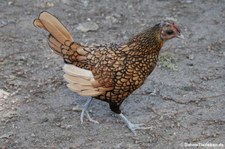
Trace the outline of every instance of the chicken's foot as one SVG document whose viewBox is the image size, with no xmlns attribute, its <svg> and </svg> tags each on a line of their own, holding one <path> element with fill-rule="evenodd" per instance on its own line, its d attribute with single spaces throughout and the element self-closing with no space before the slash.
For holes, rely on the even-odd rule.
<svg viewBox="0 0 225 149">
<path fill-rule="evenodd" d="M 99 124 L 99 122 L 91 118 L 89 114 L 88 108 L 92 100 L 92 98 L 88 99 L 84 105 L 83 104 L 83 108 L 80 116 L 81 125 L 83 122 L 84 115 L 86 112 L 86 115 L 89 121 L 95 123 Z"/>
<path fill-rule="evenodd" d="M 146 129 L 151 129 L 151 127 L 144 127 L 144 124 L 136 124 L 132 123 L 121 113 L 119 114 L 122 119 L 126 124 L 129 129 L 135 134 L 133 135 L 136 135 L 136 131 L 134 130 L 143 129 L 145 130 Z"/>
</svg>

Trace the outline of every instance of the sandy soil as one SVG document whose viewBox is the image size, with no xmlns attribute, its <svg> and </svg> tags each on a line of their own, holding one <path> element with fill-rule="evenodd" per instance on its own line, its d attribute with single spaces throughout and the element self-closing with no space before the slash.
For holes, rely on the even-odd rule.
<svg viewBox="0 0 225 149">
<path fill-rule="evenodd" d="M 8 98 L 0 97 L 0 148 L 39 149 L 59 148 L 72 149 L 82 148 L 107 149 L 126 149 L 169 148 L 174 149 L 200 143 L 207 145 L 211 144 L 225 146 L 225 35 L 225 0 L 210 1 L 200 0 L 196 1 L 192 0 L 160 0 L 156 1 L 144 0 L 132 0 L 125 2 L 118 0 L 113 2 L 108 0 L 84 0 L 80 1 L 64 0 L 41 0 L 37 1 L 29 0 L 0 0 L 0 89 L 7 91 L 11 94 Z M 170 62 L 176 67 L 167 67 L 162 60 L 143 86 L 128 98 L 121 107 L 123 111 L 131 121 L 144 123 L 153 129 L 138 132 L 137 136 L 133 135 L 119 118 L 109 110 L 107 103 L 95 100 L 90 108 L 92 117 L 99 121 L 100 125 L 91 123 L 86 120 L 82 126 L 79 121 L 80 111 L 78 106 L 83 104 L 87 98 L 76 95 L 66 88 L 62 70 L 63 63 L 62 59 L 51 51 L 47 44 L 47 33 L 34 27 L 32 23 L 34 18 L 43 10 L 47 10 L 55 15 L 66 25 L 76 41 L 89 45 L 93 43 L 125 42 L 131 36 L 147 27 L 155 24 L 166 17 L 176 18 L 181 26 L 186 40 L 173 39 L 163 47 L 161 54 L 174 56 Z M 78 24 L 92 21 L 98 25 L 98 29 L 90 32 L 83 32 L 77 29 Z M 150 94 L 155 90 L 156 95 Z"/>
</svg>

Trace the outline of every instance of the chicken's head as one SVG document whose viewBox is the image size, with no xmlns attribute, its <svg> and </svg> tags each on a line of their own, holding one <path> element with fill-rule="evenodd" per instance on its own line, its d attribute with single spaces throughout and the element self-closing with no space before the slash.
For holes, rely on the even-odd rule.
<svg viewBox="0 0 225 149">
<path fill-rule="evenodd" d="M 165 20 L 167 21 L 163 21 L 160 23 L 161 31 L 160 35 L 161 39 L 166 40 L 167 40 L 171 39 L 175 37 L 179 38 L 184 39 L 184 37 L 181 33 L 181 31 L 179 27 L 175 21 L 171 21 Z"/>
</svg>

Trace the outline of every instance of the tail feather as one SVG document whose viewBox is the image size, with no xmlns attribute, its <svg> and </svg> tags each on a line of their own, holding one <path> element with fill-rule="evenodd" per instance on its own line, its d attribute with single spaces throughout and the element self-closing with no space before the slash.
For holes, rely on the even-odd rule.
<svg viewBox="0 0 225 149">
<path fill-rule="evenodd" d="M 66 43 L 65 42 L 65 41 L 69 41 L 72 42 L 73 40 L 72 36 L 70 34 L 67 29 L 66 29 L 62 23 L 60 23 L 58 19 L 49 13 L 47 12 L 42 12 L 37 19 L 34 20 L 34 25 L 37 27 L 43 28 L 47 30 L 52 36 L 62 44 Z"/>
<path fill-rule="evenodd" d="M 62 44 L 58 41 L 51 35 L 49 35 L 49 42 L 53 44 L 57 47 L 60 47 Z"/>
<path fill-rule="evenodd" d="M 36 27 L 42 28 L 46 30 L 47 30 L 39 19 L 35 19 L 33 23 Z"/>
<path fill-rule="evenodd" d="M 64 26 L 56 17 L 51 14 L 47 12 L 42 12 L 37 19 L 34 20 L 34 26 L 44 29 L 50 33 L 48 40 L 49 41 L 49 45 L 54 52 L 59 55 L 63 57 L 64 61 L 67 63 L 73 64 L 88 69 L 92 68 L 91 67 L 87 62 L 87 55 L 88 55 L 90 51 L 88 49 L 84 49 L 84 46 L 83 46 L 78 43 L 74 42 L 72 37 L 68 31 Z"/>
<path fill-rule="evenodd" d="M 55 38 L 50 35 L 49 38 L 49 45 L 50 47 L 56 54 L 61 55 L 61 50 L 62 52 L 61 47 L 61 45 Z"/>
</svg>

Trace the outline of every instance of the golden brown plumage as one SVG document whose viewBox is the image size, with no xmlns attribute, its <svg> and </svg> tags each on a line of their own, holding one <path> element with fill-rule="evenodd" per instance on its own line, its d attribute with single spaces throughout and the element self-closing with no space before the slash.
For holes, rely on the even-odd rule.
<svg viewBox="0 0 225 149">
<path fill-rule="evenodd" d="M 150 28 L 132 38 L 128 43 L 120 45 L 116 44 L 99 45 L 87 47 L 73 41 L 73 39 L 66 28 L 52 15 L 47 12 L 42 12 L 34 22 L 35 26 L 45 29 L 50 33 L 49 38 L 49 45 L 55 53 L 61 55 L 67 64 L 64 67 L 65 74 L 64 77 L 68 84 L 67 86 L 73 91 L 83 96 L 91 96 L 97 99 L 108 102 L 112 111 L 121 115 L 121 116 L 131 130 L 135 133 L 134 129 L 141 129 L 142 127 L 131 123 L 122 115 L 119 108 L 124 99 L 126 99 L 129 95 L 143 84 L 145 80 L 155 68 L 159 53 L 160 50 L 166 40 L 176 37 L 182 37 L 179 27 L 173 22 L 165 21 Z M 87 109 L 90 101 L 89 101 L 85 110 Z"/>
</svg>

